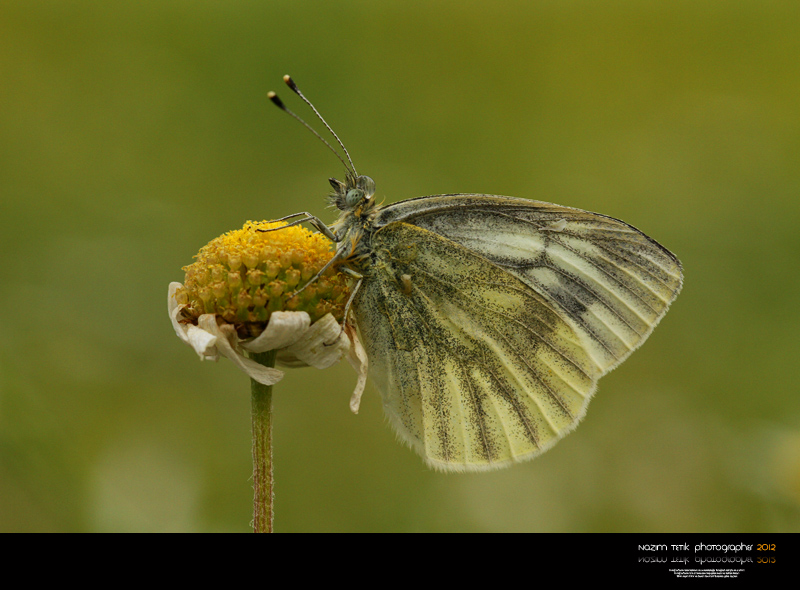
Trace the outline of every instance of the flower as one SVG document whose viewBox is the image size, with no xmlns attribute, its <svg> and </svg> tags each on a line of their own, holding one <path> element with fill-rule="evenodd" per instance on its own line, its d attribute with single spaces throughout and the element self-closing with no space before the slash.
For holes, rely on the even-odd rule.
<svg viewBox="0 0 800 590">
<path fill-rule="evenodd" d="M 278 369 L 262 366 L 247 355 L 277 349 L 276 361 L 288 367 L 312 366 L 321 369 L 334 365 L 346 354 L 360 376 L 351 406 L 356 412 L 366 377 L 366 356 L 353 328 L 345 323 L 344 331 L 340 325 L 350 293 L 346 278 L 333 265 L 317 276 L 333 256 L 330 241 L 322 235 L 297 226 L 286 226 L 284 222 L 249 222 L 242 229 L 229 232 L 211 241 L 195 256 L 196 261 L 183 269 L 186 273 L 185 283 L 169 283 L 168 310 L 176 334 L 196 351 L 202 360 L 217 360 L 220 355 L 227 357 L 253 379 L 266 385 L 272 385 L 281 379 L 284 373 Z"/>
</svg>

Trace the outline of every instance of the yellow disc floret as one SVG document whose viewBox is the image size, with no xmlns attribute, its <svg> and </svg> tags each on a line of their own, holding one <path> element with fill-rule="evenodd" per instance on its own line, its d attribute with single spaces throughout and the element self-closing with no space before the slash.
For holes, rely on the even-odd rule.
<svg viewBox="0 0 800 590">
<path fill-rule="evenodd" d="M 215 314 L 227 323 L 234 324 L 241 337 L 258 335 L 265 327 L 273 311 L 307 311 L 313 323 L 329 312 L 340 322 L 349 293 L 346 277 L 333 266 L 311 284 L 303 288 L 332 258 L 331 241 L 300 226 L 294 226 L 268 232 L 260 231 L 285 226 L 284 222 L 256 222 L 248 221 L 241 230 L 231 231 L 213 240 L 199 251 L 194 263 L 183 268 L 186 273 L 184 286 L 176 295 L 178 303 L 187 304 L 182 313 L 188 321 L 194 321 L 203 314 Z"/>
</svg>

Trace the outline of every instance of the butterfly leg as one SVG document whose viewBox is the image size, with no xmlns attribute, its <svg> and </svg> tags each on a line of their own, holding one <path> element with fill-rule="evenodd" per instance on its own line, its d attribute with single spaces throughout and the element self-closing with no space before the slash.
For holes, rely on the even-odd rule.
<svg viewBox="0 0 800 590">
<path fill-rule="evenodd" d="M 269 223 L 275 223 L 273 222 L 283 221 L 297 217 L 301 215 L 311 216 L 310 215 L 310 214 L 306 212 L 300 212 L 288 215 L 281 218 L 270 220 Z M 274 231 L 272 230 L 264 230 L 267 231 Z"/>
<path fill-rule="evenodd" d="M 340 251 L 337 251 L 331 259 L 326 263 L 324 267 L 317 272 L 312 278 L 299 289 L 293 293 L 288 297 L 290 299 L 295 296 L 299 294 L 304 290 L 310 285 L 315 282 L 336 262 L 341 258 Z"/>
<path fill-rule="evenodd" d="M 265 229 L 256 229 L 260 232 L 267 232 L 278 231 L 290 227 L 301 224 L 307 221 L 316 229 L 332 241 L 337 243 L 342 240 L 321 220 L 317 217 L 307 212 L 300 212 L 278 219 L 270 221 L 275 222 L 283 221 L 303 215 L 306 217 L 283 226 L 277 228 Z"/>
<path fill-rule="evenodd" d="M 364 280 L 364 276 L 351 269 L 345 267 L 341 270 L 346 274 L 347 274 L 357 279 L 357 282 L 346 304 L 341 325 L 342 330 L 343 330 L 349 311 L 351 305 L 354 300 L 356 295 Z"/>
</svg>

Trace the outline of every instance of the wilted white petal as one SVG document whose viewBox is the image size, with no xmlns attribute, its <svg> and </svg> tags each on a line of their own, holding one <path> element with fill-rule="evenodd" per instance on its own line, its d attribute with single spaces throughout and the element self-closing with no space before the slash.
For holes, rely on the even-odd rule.
<svg viewBox="0 0 800 590">
<path fill-rule="evenodd" d="M 204 330 L 217 336 L 216 347 L 219 353 L 231 360 L 243 371 L 254 380 L 266 385 L 273 385 L 282 379 L 285 373 L 275 368 L 265 367 L 254 361 L 245 357 L 242 353 L 236 350 L 236 333 L 233 326 L 226 324 L 221 327 L 217 325 L 215 314 L 206 314 L 198 317 L 198 326 Z"/>
<path fill-rule="evenodd" d="M 357 414 L 359 410 L 361 397 L 364 391 L 367 378 L 368 362 L 368 358 L 365 350 L 361 344 L 355 329 L 351 326 L 347 324 L 346 331 L 351 343 L 350 349 L 348 355 L 348 360 L 357 373 L 358 377 L 357 383 L 350 400 L 350 408 L 353 413 Z"/>
<path fill-rule="evenodd" d="M 216 346 L 218 339 L 215 335 L 197 326 L 191 325 L 187 325 L 187 342 L 198 354 L 202 360 L 212 360 L 216 361 L 218 358 Z"/>
<path fill-rule="evenodd" d="M 168 295 L 168 309 L 171 322 L 176 333 L 183 341 L 188 342 L 186 331 L 186 327 L 177 320 L 182 307 L 177 301 L 175 295 L 178 289 L 184 286 L 178 282 L 172 282 L 169 284 Z"/>
<path fill-rule="evenodd" d="M 168 299 L 168 307 L 170 319 L 174 329 L 179 338 L 188 344 L 195 350 L 202 360 L 212 360 L 216 361 L 218 357 L 215 345 L 217 340 L 216 336 L 192 324 L 184 324 L 179 321 L 180 313 L 184 306 L 178 303 L 175 297 L 176 291 L 184 286 L 176 281 L 169 284 Z"/>
<path fill-rule="evenodd" d="M 301 368 L 310 366 L 307 363 L 297 358 L 294 354 L 290 353 L 285 349 L 282 349 L 277 352 L 276 363 L 281 366 L 291 368 Z"/>
<path fill-rule="evenodd" d="M 270 315 L 268 323 L 264 332 L 254 339 L 241 344 L 242 348 L 252 352 L 265 352 L 271 350 L 285 348 L 297 342 L 311 325 L 310 315 L 304 311 L 296 312 L 275 311 Z"/>
<path fill-rule="evenodd" d="M 281 365 L 293 367 L 312 366 L 319 369 L 329 368 L 350 352 L 350 361 L 359 373 L 359 379 L 351 406 L 357 410 L 366 377 L 366 355 L 356 337 L 353 341 L 358 349 L 351 352 L 351 338 L 346 336 L 332 314 L 328 314 L 313 324 L 307 312 L 273 312 L 263 333 L 254 339 L 242 343 L 232 324 L 219 325 L 215 314 L 204 314 L 197 319 L 197 325 L 181 322 L 181 312 L 186 306 L 178 303 L 175 295 L 183 285 L 177 281 L 169 284 L 168 305 L 170 319 L 177 335 L 197 352 L 201 359 L 217 360 L 219 353 L 228 358 L 253 379 L 267 385 L 272 385 L 281 379 L 285 373 L 277 369 L 263 366 L 247 357 L 243 351 L 262 352 L 277 350 L 277 360 Z"/>
<path fill-rule="evenodd" d="M 293 357 L 308 365 L 321 369 L 328 368 L 340 360 L 349 351 L 350 341 L 344 334 L 335 318 L 329 313 L 312 325 L 296 343 L 286 348 L 286 356 L 280 360 L 286 364 L 290 364 L 287 360 Z"/>
</svg>

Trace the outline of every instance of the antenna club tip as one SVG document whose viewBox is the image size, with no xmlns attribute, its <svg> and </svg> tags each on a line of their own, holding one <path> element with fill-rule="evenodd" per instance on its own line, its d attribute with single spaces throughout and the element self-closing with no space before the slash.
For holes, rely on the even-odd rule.
<svg viewBox="0 0 800 590">
<path fill-rule="evenodd" d="M 293 80 L 289 75 L 284 75 L 283 79 L 287 86 L 289 86 L 293 91 L 297 92 L 297 86 Z"/>
<path fill-rule="evenodd" d="M 270 91 L 267 95 L 269 100 L 274 104 L 283 110 L 287 110 L 285 106 L 281 100 L 274 91 Z"/>
</svg>

